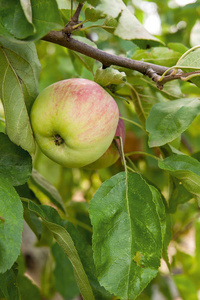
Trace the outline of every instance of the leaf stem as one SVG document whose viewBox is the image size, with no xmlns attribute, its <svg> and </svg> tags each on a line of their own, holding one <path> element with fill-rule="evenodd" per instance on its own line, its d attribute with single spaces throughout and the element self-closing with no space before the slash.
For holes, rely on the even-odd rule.
<svg viewBox="0 0 200 300">
<path fill-rule="evenodd" d="M 131 171 L 132 172 L 136 173 L 136 171 L 130 167 L 128 166 L 127 165 L 127 169 Z"/>
<path fill-rule="evenodd" d="M 146 119 L 145 112 L 144 112 L 140 98 L 137 92 L 133 86 L 129 83 L 125 83 L 125 85 L 126 85 L 130 88 L 132 96 L 132 99 L 134 103 L 136 112 L 141 123 L 145 126 Z M 136 97 L 136 101 L 134 101 L 135 96 L 134 98 L 133 93 Z"/>
<path fill-rule="evenodd" d="M 139 151 L 132 151 L 134 152 L 127 153 L 126 152 L 125 157 L 132 156 L 130 155 L 140 154 L 148 156 L 157 160 L 158 161 L 163 160 L 151 154 L 145 152 Z"/>
<path fill-rule="evenodd" d="M 169 68 L 162 74 L 162 75 L 159 80 L 158 82 L 162 82 L 162 81 L 165 76 L 169 71 L 174 69 L 178 69 L 178 67 L 174 66 Z"/>
<path fill-rule="evenodd" d="M 121 116 L 119 118 L 132 124 L 138 127 L 144 131 L 146 133 L 145 129 L 142 127 L 144 126 L 142 126 L 138 123 L 136 122 Z"/>
<path fill-rule="evenodd" d="M 132 167 L 131 169 L 129 166 L 126 167 L 132 170 L 132 172 L 134 172 L 141 173 L 137 167 L 129 157 L 126 157 L 127 161 L 129 162 Z"/>
</svg>

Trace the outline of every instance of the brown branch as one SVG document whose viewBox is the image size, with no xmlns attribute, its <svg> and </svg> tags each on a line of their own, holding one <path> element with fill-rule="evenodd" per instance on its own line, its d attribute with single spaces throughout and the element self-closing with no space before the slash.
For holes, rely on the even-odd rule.
<svg viewBox="0 0 200 300">
<path fill-rule="evenodd" d="M 85 3 L 79 3 L 77 8 L 72 18 L 71 17 L 72 22 L 73 20 L 75 24 L 76 22 L 76 25 L 79 21 L 79 16 L 81 12 L 82 8 L 84 4 Z"/>
<path fill-rule="evenodd" d="M 79 16 L 81 12 L 82 8 L 84 4 L 85 3 L 79 3 L 79 4 L 74 14 L 71 18 L 70 20 L 65 26 L 63 30 L 63 31 L 66 35 L 68 39 L 71 35 L 73 30 L 74 30 L 74 26 L 82 22 L 79 21 Z M 82 25 L 79 26 L 81 27 L 76 27 L 76 29 L 78 29 L 82 27 Z"/>
<path fill-rule="evenodd" d="M 61 31 L 52 31 L 42 38 L 42 40 L 54 43 L 83 54 L 101 62 L 105 67 L 110 67 L 108 66 L 114 65 L 126 68 L 137 71 L 145 75 L 148 75 L 151 79 L 153 74 L 161 75 L 169 69 L 166 67 L 149 63 L 135 60 L 111 54 L 101 50 L 88 45 L 84 43 L 74 39 L 73 38 L 67 39 L 65 35 L 65 32 Z M 149 71 L 151 70 L 155 73 Z M 169 73 L 173 72 L 171 70 Z"/>
</svg>

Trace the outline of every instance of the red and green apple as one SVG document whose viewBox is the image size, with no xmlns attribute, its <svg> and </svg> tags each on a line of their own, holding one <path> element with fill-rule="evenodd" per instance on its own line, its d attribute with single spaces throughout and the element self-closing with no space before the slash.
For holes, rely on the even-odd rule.
<svg viewBox="0 0 200 300">
<path fill-rule="evenodd" d="M 78 78 L 74 78 L 57 82 L 47 87 L 39 94 L 34 103 L 31 110 L 31 121 L 32 127 L 36 141 L 43 153 L 54 161 L 66 167 L 83 167 L 99 159 L 106 151 L 110 146 L 114 138 L 119 119 L 119 112 L 117 104 L 110 94 L 105 91 L 100 85 L 90 80 Z"/>
</svg>

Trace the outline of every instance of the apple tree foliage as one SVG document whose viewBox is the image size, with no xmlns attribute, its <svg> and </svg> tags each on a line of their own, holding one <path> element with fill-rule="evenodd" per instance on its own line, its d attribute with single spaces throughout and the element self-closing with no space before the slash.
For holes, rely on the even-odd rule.
<svg viewBox="0 0 200 300">
<path fill-rule="evenodd" d="M 199 0 L 181 7 L 176 1 L 82 0 L 75 1 L 65 0 L 0 0 L 0 98 L 2 104 L 0 122 L 0 299 L 52 299 L 57 292 L 65 299 L 73 299 L 80 294 L 84 300 L 117 299 L 153 299 L 157 296 L 172 299 L 179 296 L 183 299 L 198 299 L 200 287 L 200 222 L 199 209 L 200 187 L 200 49 L 198 45 L 200 28 L 198 19 L 200 13 Z M 81 169 L 67 169 L 51 161 L 40 152 L 35 142 L 29 117 L 32 105 L 39 92 L 49 85 L 60 80 L 75 77 L 87 78 L 95 81 L 105 88 L 116 100 L 126 127 L 126 142 L 119 161 L 109 168 L 92 171 Z M 25 275 L 26 267 L 21 246 L 24 220 L 37 237 L 37 247 L 48 247 L 48 259 L 44 265 L 39 288 Z M 156 36 L 149 33 L 143 24 L 150 11 L 159 13 L 161 23 L 160 33 Z"/>
</svg>

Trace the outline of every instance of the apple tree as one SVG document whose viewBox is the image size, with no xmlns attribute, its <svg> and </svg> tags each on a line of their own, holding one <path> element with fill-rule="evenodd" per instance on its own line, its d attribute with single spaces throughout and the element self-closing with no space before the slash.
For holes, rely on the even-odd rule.
<svg viewBox="0 0 200 300">
<path fill-rule="evenodd" d="M 91 300 L 120 299 L 124 300 L 176 299 L 199 299 L 200 283 L 200 220 L 199 209 L 200 187 L 200 45 L 199 1 L 186 1 L 74 0 L 0 0 L 0 98 L 1 102 L 0 123 L 0 299 L 80 299 Z M 34 237 L 33 249 L 44 251 L 39 275 L 32 277 L 26 253 L 29 243 L 24 237 L 24 230 Z M 71 141 L 67 159 L 65 151 L 60 151 L 66 142 L 62 134 Z M 43 142 L 53 131 L 53 139 Z M 62 102 L 67 93 L 66 105 Z M 56 88 L 61 85 L 65 92 Z M 43 104 L 35 109 L 39 102 Z"/>
</svg>

